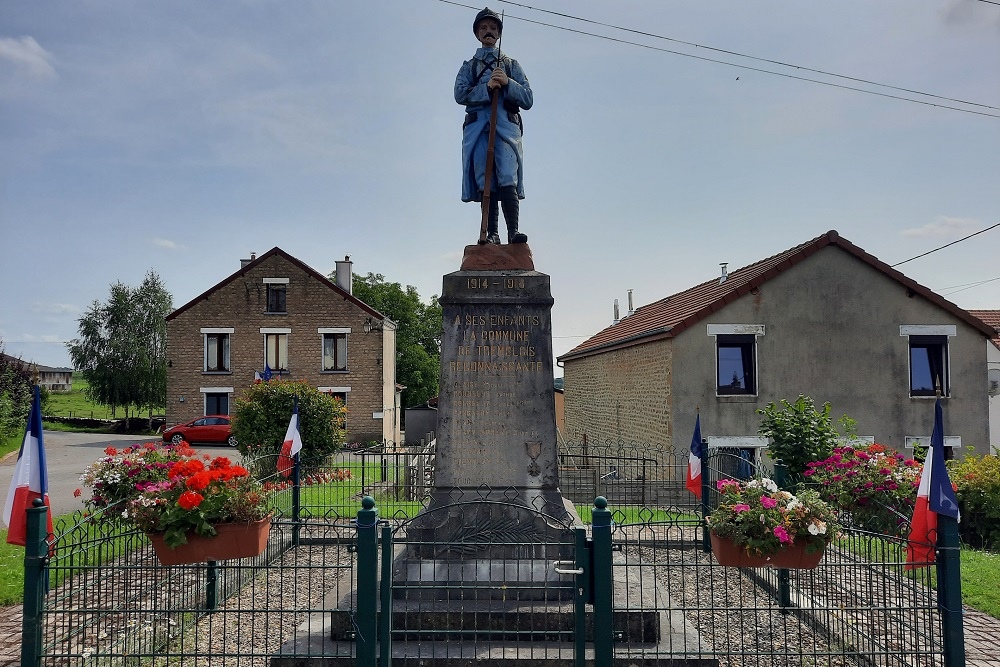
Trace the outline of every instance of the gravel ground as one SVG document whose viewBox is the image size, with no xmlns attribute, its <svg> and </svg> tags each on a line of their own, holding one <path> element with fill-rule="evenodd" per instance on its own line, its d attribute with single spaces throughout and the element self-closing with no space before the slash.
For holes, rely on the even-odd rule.
<svg viewBox="0 0 1000 667">
<path fill-rule="evenodd" d="M 267 569 L 224 568 L 226 578 L 243 577 L 250 584 L 191 629 L 181 632 L 182 616 L 165 611 L 185 596 L 204 589 L 203 569 L 150 567 L 129 569 L 131 579 L 112 582 L 105 577 L 80 598 L 64 604 L 69 610 L 48 620 L 49 633 L 66 629 L 60 649 L 66 657 L 46 660 L 46 664 L 85 664 L 84 656 L 110 653 L 131 654 L 150 652 L 155 644 L 170 640 L 171 652 L 189 655 L 157 658 L 155 664 L 185 665 L 262 666 L 288 642 L 318 628 L 322 618 L 309 612 L 347 595 L 353 575 L 354 555 L 341 546 L 312 545 L 292 549 Z M 791 575 L 817 578 L 809 582 L 809 606 L 817 611 L 812 619 L 803 620 L 796 614 L 782 614 L 771 597 L 741 570 L 716 566 L 710 555 L 695 549 L 669 550 L 627 546 L 616 557 L 617 567 L 633 568 L 627 576 L 642 576 L 641 588 L 669 591 L 669 600 L 659 597 L 652 606 L 680 614 L 698 634 L 700 646 L 673 647 L 691 653 L 715 653 L 727 667 L 781 667 L 804 664 L 837 667 L 853 663 L 841 656 L 842 644 L 831 644 L 810 620 L 833 621 L 856 632 L 851 642 L 884 652 L 886 664 L 930 665 L 929 656 L 903 657 L 925 622 L 935 622 L 932 614 L 917 610 L 910 617 L 898 616 L 898 608 L 912 593 L 912 584 L 886 567 L 884 577 L 853 579 L 851 573 L 864 573 L 868 570 L 849 566 L 842 551 L 827 558 L 846 567 L 822 567 L 813 574 Z M 967 608 L 965 612 L 966 655 L 968 667 L 999 667 L 1000 620 Z M 129 601 L 130 614 L 97 618 L 84 612 L 112 586 L 123 586 L 126 592 L 152 588 L 147 599 Z M 19 664 L 20 607 L 0 609 L 0 667 Z M 886 604 L 883 611 L 854 607 L 855 590 L 867 589 Z"/>
</svg>

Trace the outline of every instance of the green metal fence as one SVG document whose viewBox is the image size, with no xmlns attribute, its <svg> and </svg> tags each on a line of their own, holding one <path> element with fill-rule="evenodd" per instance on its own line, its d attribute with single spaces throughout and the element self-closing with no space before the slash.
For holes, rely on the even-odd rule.
<svg viewBox="0 0 1000 667">
<path fill-rule="evenodd" d="M 328 468 L 293 484 L 278 483 L 268 549 L 257 558 L 167 567 L 158 564 L 146 537 L 118 519 L 79 515 L 45 539 L 43 510 L 29 510 L 22 665 L 173 665 L 304 666 L 310 664 L 413 665 L 447 644 L 464 665 L 475 655 L 524 653 L 538 664 L 607 666 L 670 664 L 746 666 L 797 665 L 963 665 L 957 530 L 945 521 L 938 527 L 938 565 L 908 572 L 903 569 L 904 543 L 899 538 L 851 529 L 829 548 L 818 568 L 806 571 L 719 567 L 708 548 L 702 514 L 712 508 L 714 479 L 739 472 L 742 462 L 722 460 L 732 453 L 716 452 L 703 463 L 707 493 L 704 507 L 682 488 L 687 454 L 591 444 L 587 460 L 570 467 L 589 480 L 586 463 L 601 473 L 595 478 L 617 501 L 574 499 L 587 526 L 569 527 L 550 565 L 559 570 L 571 593 L 506 615 L 518 624 L 498 627 L 488 616 L 509 602 L 459 596 L 444 607 L 429 599 L 407 601 L 404 589 L 421 577 L 400 578 L 400 559 L 410 543 L 428 538 L 411 530 L 413 519 L 425 505 L 426 475 L 414 475 L 411 458 L 343 455 Z M 462 497 L 447 512 L 474 512 L 492 493 Z M 446 620 L 448 631 L 412 624 L 420 616 Z M 481 579 L 494 587 L 497 577 L 487 571 Z M 515 490 L 505 490 L 507 500 L 517 502 Z M 423 548 L 444 549 L 449 545 L 424 543 Z"/>
</svg>

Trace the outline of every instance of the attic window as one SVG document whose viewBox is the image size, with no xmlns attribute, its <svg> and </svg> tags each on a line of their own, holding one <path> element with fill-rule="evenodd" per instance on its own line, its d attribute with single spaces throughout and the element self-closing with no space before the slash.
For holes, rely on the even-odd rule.
<svg viewBox="0 0 1000 667">
<path fill-rule="evenodd" d="M 756 342 L 757 336 L 764 334 L 764 325 L 727 325 L 709 324 L 707 333 L 716 338 L 717 395 L 721 396 L 732 395 L 754 395 L 758 394 L 757 377 L 757 357 Z"/>
<path fill-rule="evenodd" d="M 908 337 L 909 375 L 909 396 L 914 397 L 935 397 L 939 388 L 942 396 L 949 396 L 950 391 L 949 380 L 949 350 L 948 337 L 956 335 L 956 327 L 952 325 L 937 326 L 931 325 L 905 325 L 900 327 L 900 334 Z"/>
</svg>

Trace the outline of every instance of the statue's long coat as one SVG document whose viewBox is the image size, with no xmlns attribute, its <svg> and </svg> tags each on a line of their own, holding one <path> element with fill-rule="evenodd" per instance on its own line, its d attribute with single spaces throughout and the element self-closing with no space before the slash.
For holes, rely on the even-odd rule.
<svg viewBox="0 0 1000 667">
<path fill-rule="evenodd" d="M 466 106 L 467 115 L 463 131 L 462 160 L 463 166 L 462 201 L 481 201 L 484 186 L 486 157 L 491 109 L 491 101 L 487 84 L 496 63 L 497 49 L 479 48 L 473 58 L 463 64 L 456 78 L 455 89 L 455 101 Z M 533 95 L 525 73 L 518 62 L 501 53 L 500 59 L 509 78 L 508 85 L 500 88 L 495 147 L 493 193 L 497 187 L 516 185 L 518 198 L 524 198 L 522 130 L 519 113 L 513 110 L 514 106 L 520 109 L 530 109 L 533 103 Z"/>
</svg>

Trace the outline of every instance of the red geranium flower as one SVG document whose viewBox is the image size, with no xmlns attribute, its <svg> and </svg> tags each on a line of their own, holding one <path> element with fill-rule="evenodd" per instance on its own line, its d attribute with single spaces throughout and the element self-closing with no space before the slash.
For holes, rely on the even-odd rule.
<svg viewBox="0 0 1000 667">
<path fill-rule="evenodd" d="M 194 509 L 200 505 L 204 498 L 203 496 L 192 491 L 186 491 L 180 495 L 178 499 L 178 505 L 182 508 L 189 511 Z"/>
</svg>

